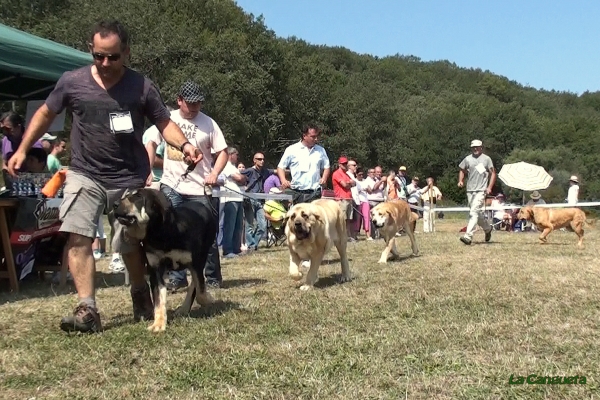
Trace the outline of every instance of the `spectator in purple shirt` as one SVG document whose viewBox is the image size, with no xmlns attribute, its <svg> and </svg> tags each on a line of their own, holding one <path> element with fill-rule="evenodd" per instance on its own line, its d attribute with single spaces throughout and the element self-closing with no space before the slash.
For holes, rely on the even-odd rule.
<svg viewBox="0 0 600 400">
<path fill-rule="evenodd" d="M 270 190 L 275 187 L 278 188 L 282 185 L 279 178 L 276 174 L 272 174 L 265 180 L 264 185 L 264 193 L 270 193 Z"/>
<path fill-rule="evenodd" d="M 8 161 L 12 156 L 21 143 L 25 129 L 23 118 L 18 114 L 12 111 L 10 111 L 3 114 L 0 118 L 0 126 L 4 136 L 2 140 L 2 169 L 6 171 Z M 40 141 L 36 141 L 33 146 L 35 148 L 42 148 L 42 144 Z"/>
</svg>

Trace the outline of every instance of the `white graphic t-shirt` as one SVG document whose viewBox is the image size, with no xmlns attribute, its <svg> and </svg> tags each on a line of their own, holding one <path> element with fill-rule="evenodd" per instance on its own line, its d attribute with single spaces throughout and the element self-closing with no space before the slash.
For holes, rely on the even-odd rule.
<svg viewBox="0 0 600 400">
<path fill-rule="evenodd" d="M 211 149 L 217 152 L 227 149 L 227 145 L 222 131 L 214 120 L 201 112 L 193 119 L 189 120 L 183 118 L 178 110 L 173 110 L 170 116 L 171 120 L 178 125 L 189 142 L 201 151 L 203 158 L 185 180 L 181 181 L 174 190 L 179 193 L 185 195 L 204 195 L 204 179 L 210 172 L 212 168 L 212 158 Z M 189 167 L 184 161 L 184 155 L 180 150 L 166 143 L 163 166 L 163 174 L 160 182 L 173 188 Z M 152 141 L 159 145 L 165 140 L 154 125 L 151 129 L 153 134 L 148 134 Z"/>
</svg>

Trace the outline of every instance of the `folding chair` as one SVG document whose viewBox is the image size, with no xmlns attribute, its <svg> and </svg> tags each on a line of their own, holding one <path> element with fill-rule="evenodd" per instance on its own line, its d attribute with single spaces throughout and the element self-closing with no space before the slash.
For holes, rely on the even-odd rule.
<svg viewBox="0 0 600 400">
<path fill-rule="evenodd" d="M 287 238 L 285 234 L 285 226 L 280 218 L 283 218 L 287 209 L 284 205 L 278 202 L 271 201 L 267 201 L 263 207 L 265 212 L 265 218 L 267 222 L 266 243 L 267 248 L 274 246 L 280 246 L 285 242 Z M 276 222 L 281 221 L 280 227 L 274 227 L 271 214 L 276 211 L 278 211 L 279 216 L 275 217 Z"/>
<path fill-rule="evenodd" d="M 266 247 L 269 248 L 275 246 L 281 246 L 286 242 L 287 238 L 285 234 L 285 230 L 284 225 L 278 228 L 273 227 L 271 221 L 267 220 L 267 228 Z"/>
</svg>

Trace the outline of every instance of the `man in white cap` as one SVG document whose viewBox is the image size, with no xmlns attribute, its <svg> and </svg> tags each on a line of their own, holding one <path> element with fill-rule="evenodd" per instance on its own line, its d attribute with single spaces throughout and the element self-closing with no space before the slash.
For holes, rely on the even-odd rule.
<svg viewBox="0 0 600 400">
<path fill-rule="evenodd" d="M 579 185 L 578 177 L 574 175 L 570 177 L 569 184 L 570 186 L 568 190 L 567 203 L 570 205 L 574 206 L 578 203 Z"/>
<path fill-rule="evenodd" d="M 473 140 L 470 145 L 472 154 L 465 157 L 459 165 L 460 171 L 459 170 L 458 187 L 460 188 L 464 187 L 464 180 L 466 175 L 468 178 L 466 187 L 468 201 L 470 209 L 470 217 L 465 234 L 460 239 L 465 245 L 470 245 L 477 225 L 481 226 L 485 233 L 485 241 L 489 243 L 491 236 L 492 228 L 484 216 L 483 210 L 485 205 L 486 194 L 491 193 L 496 181 L 496 172 L 491 158 L 483 153 L 483 143 L 479 140 Z"/>
<path fill-rule="evenodd" d="M 53 135 L 46 131 L 40 139 L 42 146 L 48 155 L 52 150 L 54 142 L 57 138 L 57 136 Z"/>
</svg>

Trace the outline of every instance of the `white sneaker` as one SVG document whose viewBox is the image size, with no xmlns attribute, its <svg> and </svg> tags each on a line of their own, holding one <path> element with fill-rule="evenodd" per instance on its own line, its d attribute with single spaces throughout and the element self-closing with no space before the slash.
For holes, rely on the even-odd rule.
<svg viewBox="0 0 600 400">
<path fill-rule="evenodd" d="M 121 259 L 120 255 L 115 255 L 109 265 L 109 270 L 113 272 L 114 273 L 121 273 L 125 271 L 125 267 Z"/>
<path fill-rule="evenodd" d="M 101 259 L 104 255 L 104 253 L 102 253 L 100 249 L 97 249 L 93 251 L 93 255 L 95 260 L 97 260 Z"/>
</svg>

